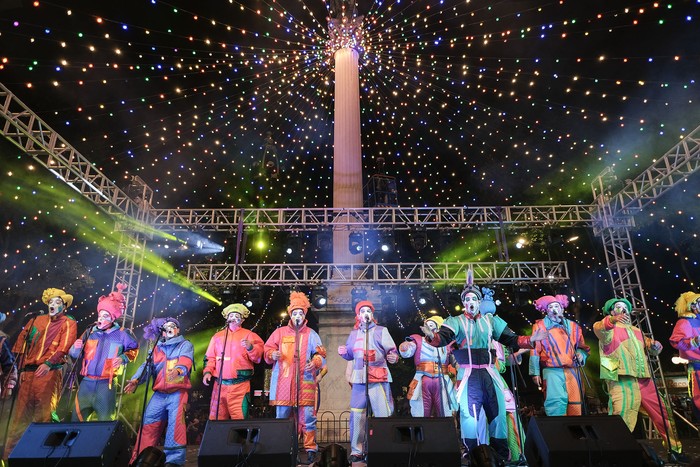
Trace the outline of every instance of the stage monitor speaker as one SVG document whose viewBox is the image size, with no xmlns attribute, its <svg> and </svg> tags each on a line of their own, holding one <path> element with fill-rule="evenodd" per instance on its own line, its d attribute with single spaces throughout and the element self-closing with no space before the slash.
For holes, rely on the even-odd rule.
<svg viewBox="0 0 700 467">
<path fill-rule="evenodd" d="M 430 418 L 392 418 L 370 418 L 369 427 L 367 461 L 368 465 L 387 467 L 411 465 L 417 467 L 460 465 L 461 457 L 459 441 L 456 428 L 452 417 Z"/>
<path fill-rule="evenodd" d="M 236 465 L 234 461 L 250 467 L 289 466 L 296 457 L 294 450 L 294 441 L 295 433 L 293 419 L 251 419 L 249 420 L 225 420 L 221 421 L 209 420 L 206 425 L 201 442 L 198 457 L 198 467 L 209 467 L 215 465 Z"/>
<path fill-rule="evenodd" d="M 119 421 L 103 422 L 41 423 L 31 423 L 7 459 L 9 467 L 52 467 L 56 465 L 63 467 L 127 467 L 130 457 L 130 441 L 124 425 Z"/>
<path fill-rule="evenodd" d="M 588 467 L 639 466 L 644 465 L 643 449 L 629 430 L 620 416 L 599 415 L 601 416 L 563 416 L 531 417 L 528 427 L 525 446 L 525 456 L 529 467 L 556 467 L 564 465 L 575 467 L 584 466 Z"/>
</svg>

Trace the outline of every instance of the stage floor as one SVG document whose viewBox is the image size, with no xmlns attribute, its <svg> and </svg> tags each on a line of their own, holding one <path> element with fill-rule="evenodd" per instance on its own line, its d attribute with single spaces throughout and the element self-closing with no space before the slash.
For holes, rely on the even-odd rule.
<svg viewBox="0 0 700 467">
<path fill-rule="evenodd" d="M 700 438 L 682 439 L 683 447 L 683 451 L 691 460 L 691 466 L 700 467 Z M 658 457 L 663 461 L 665 466 L 676 466 L 681 465 L 667 462 L 669 452 L 665 450 L 660 439 L 643 441 L 652 447 Z M 198 467 L 197 459 L 199 448 L 198 444 L 192 446 L 188 446 L 186 467 Z M 366 463 L 356 463 L 351 467 L 365 467 Z M 514 465 L 526 466 L 528 464 L 522 463 Z M 344 446 L 349 453 L 349 445 L 344 445 Z M 317 463 L 315 467 L 324 467 Z M 323 445 L 319 448 L 324 449 Z M 274 466 L 265 466 L 268 467 L 276 467 Z"/>
</svg>

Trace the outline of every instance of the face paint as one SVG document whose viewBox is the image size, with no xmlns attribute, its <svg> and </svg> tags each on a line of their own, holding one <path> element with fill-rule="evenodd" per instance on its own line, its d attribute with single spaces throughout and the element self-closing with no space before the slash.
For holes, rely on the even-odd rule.
<svg viewBox="0 0 700 467">
<path fill-rule="evenodd" d="M 430 320 L 427 320 L 425 323 L 426 327 L 432 331 L 434 332 L 438 330 L 437 325 L 434 321 Z"/>
<path fill-rule="evenodd" d="M 291 313 L 291 320 L 296 326 L 300 326 L 303 322 L 305 318 L 304 310 L 300 309 L 293 309 Z"/>
<path fill-rule="evenodd" d="M 58 297 L 54 297 L 49 300 L 48 305 L 49 315 L 52 317 L 57 315 L 61 313 L 65 308 L 64 303 L 62 298 Z"/>
<path fill-rule="evenodd" d="M 174 322 L 169 321 L 165 323 L 162 327 L 162 336 L 167 340 L 171 339 L 179 335 L 179 329 Z"/>
<path fill-rule="evenodd" d="M 615 316 L 623 314 L 629 314 L 630 310 L 628 310 L 627 305 L 623 302 L 616 302 L 613 307 L 611 311 L 611 315 Z"/>
<path fill-rule="evenodd" d="M 371 308 L 367 306 L 364 306 L 360 308 L 359 313 L 360 321 L 364 322 L 365 323 L 369 323 L 372 321 L 373 317 L 373 313 Z"/>
<path fill-rule="evenodd" d="M 553 302 L 547 305 L 546 313 L 550 320 L 555 323 L 561 323 L 563 319 L 563 310 L 561 304 L 558 302 Z"/>
<path fill-rule="evenodd" d="M 697 299 L 697 300 L 691 303 L 691 311 L 695 313 L 696 314 L 700 314 L 700 298 Z"/>
<path fill-rule="evenodd" d="M 98 312 L 97 327 L 101 330 L 105 330 L 109 328 L 112 324 L 114 320 L 110 314 L 106 310 L 102 310 Z"/>
<path fill-rule="evenodd" d="M 464 298 L 463 303 L 465 309 L 465 313 L 473 317 L 479 313 L 480 301 L 475 293 L 470 292 L 466 294 Z"/>
<path fill-rule="evenodd" d="M 242 323 L 243 319 L 241 314 L 237 312 L 232 312 L 228 314 L 227 318 L 227 322 L 230 327 L 240 327 Z"/>
</svg>

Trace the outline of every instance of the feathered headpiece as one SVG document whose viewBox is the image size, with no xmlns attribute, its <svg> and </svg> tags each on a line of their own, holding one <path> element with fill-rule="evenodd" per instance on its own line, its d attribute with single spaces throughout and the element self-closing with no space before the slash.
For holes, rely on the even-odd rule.
<svg viewBox="0 0 700 467">
<path fill-rule="evenodd" d="M 463 303 L 465 298 L 468 293 L 474 293 L 480 301 L 483 298 L 481 290 L 478 286 L 474 284 L 473 277 L 473 271 L 470 267 L 467 272 L 467 279 L 463 290 L 460 297 Z"/>
<path fill-rule="evenodd" d="M 302 292 L 294 291 L 290 293 L 290 302 L 287 308 L 288 313 L 290 313 L 296 309 L 302 309 L 306 315 L 308 309 L 312 306 L 307 296 Z"/>
<path fill-rule="evenodd" d="M 692 318 L 696 316 L 696 313 L 691 310 L 691 305 L 697 301 L 700 297 L 700 294 L 690 291 L 680 294 L 680 297 L 676 300 L 675 305 L 675 309 L 677 313 L 679 318 L 685 317 L 688 318 Z"/>
</svg>

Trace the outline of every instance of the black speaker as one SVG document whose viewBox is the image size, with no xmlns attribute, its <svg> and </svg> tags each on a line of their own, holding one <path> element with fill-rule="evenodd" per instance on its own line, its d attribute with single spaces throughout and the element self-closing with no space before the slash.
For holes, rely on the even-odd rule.
<svg viewBox="0 0 700 467">
<path fill-rule="evenodd" d="M 430 418 L 408 418 L 370 418 L 369 427 L 367 461 L 368 465 L 385 467 L 410 465 L 417 467 L 460 465 L 461 457 L 459 441 L 456 428 L 452 417 Z"/>
<path fill-rule="evenodd" d="M 8 457 L 9 467 L 34 467 L 39 466 L 52 467 L 56 465 L 63 467 L 127 467 L 130 457 L 129 438 L 124 425 L 119 421 L 103 422 L 45 423 L 32 423 L 23 434 L 20 440 Z"/>
<path fill-rule="evenodd" d="M 567 416 L 531 417 L 528 427 L 525 446 L 525 456 L 530 467 L 545 467 L 566 465 L 573 467 L 587 466 L 585 467 L 639 466 L 644 465 L 643 449 L 629 430 L 620 416 L 600 415 L 602 416 Z"/>
<path fill-rule="evenodd" d="M 294 428 L 294 421 L 290 419 L 254 419 L 250 420 L 227 420 L 223 421 L 209 420 L 206 425 L 200 445 L 198 457 L 198 467 L 209 467 L 213 465 L 233 465 L 234 461 L 241 462 L 245 461 L 244 465 L 252 467 L 289 466 L 296 457 L 294 450 L 294 441 L 296 434 Z"/>
</svg>

